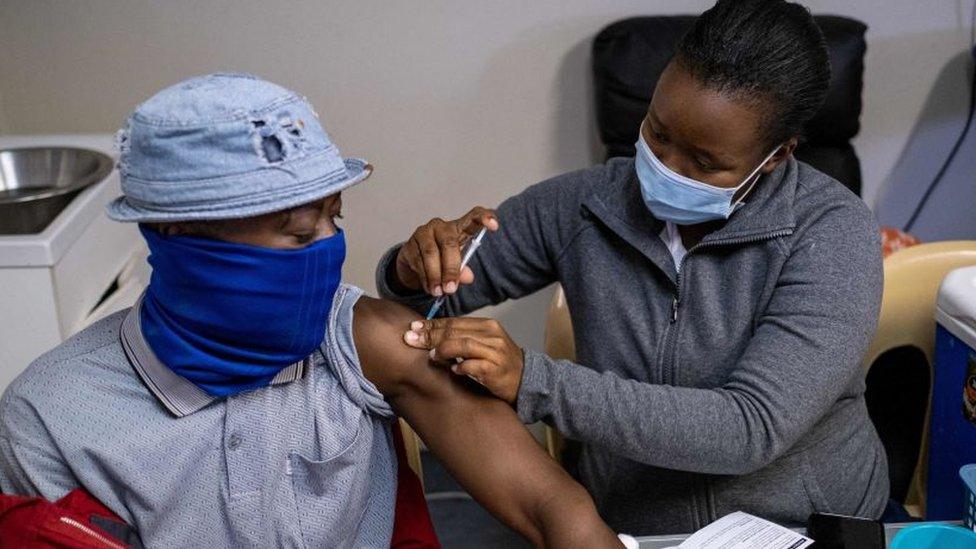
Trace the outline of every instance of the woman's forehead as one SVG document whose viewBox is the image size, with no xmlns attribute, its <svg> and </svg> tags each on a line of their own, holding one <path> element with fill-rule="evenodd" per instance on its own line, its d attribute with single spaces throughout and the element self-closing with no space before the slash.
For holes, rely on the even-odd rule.
<svg viewBox="0 0 976 549">
<path fill-rule="evenodd" d="M 740 156 L 753 154 L 763 146 L 762 115 L 762 104 L 758 101 L 735 96 L 703 85 L 689 72 L 672 62 L 660 77 L 648 111 L 666 128 L 670 140 L 683 143 L 718 154 Z"/>
</svg>

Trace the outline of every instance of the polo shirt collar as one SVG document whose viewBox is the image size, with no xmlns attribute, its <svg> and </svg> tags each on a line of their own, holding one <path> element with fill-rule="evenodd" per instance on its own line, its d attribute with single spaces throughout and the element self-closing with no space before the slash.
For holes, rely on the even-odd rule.
<svg viewBox="0 0 976 549">
<path fill-rule="evenodd" d="M 127 314 L 120 329 L 120 339 L 127 358 L 143 382 L 166 409 L 176 417 L 183 417 L 202 409 L 221 398 L 207 393 L 190 381 L 174 372 L 157 357 L 145 339 L 141 328 L 140 315 L 143 297 L 140 298 Z M 302 378 L 308 367 L 310 358 L 306 358 L 283 369 L 272 379 L 271 385 L 288 383 Z"/>
</svg>

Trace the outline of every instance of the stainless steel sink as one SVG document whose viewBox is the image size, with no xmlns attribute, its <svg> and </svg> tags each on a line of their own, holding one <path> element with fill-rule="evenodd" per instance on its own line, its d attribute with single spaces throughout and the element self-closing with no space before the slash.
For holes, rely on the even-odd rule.
<svg viewBox="0 0 976 549">
<path fill-rule="evenodd" d="M 109 156 L 93 150 L 63 147 L 33 147 L 27 148 L 0 149 L 0 235 L 37 233 L 43 231 L 71 201 L 80 192 L 86 187 L 104 179 L 113 170 L 113 161 Z"/>
</svg>

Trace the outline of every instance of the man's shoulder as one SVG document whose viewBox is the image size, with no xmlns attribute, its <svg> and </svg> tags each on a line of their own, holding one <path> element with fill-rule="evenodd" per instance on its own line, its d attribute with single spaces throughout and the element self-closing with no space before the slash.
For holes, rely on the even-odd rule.
<svg viewBox="0 0 976 549">
<path fill-rule="evenodd" d="M 387 300 L 373 297 L 363 294 L 354 305 L 354 330 L 360 327 L 373 330 L 378 327 L 388 329 L 394 326 L 405 331 L 411 321 L 419 319 L 418 313 L 400 304 Z"/>
<path fill-rule="evenodd" d="M 129 309 L 115 313 L 92 324 L 34 360 L 17 379 L 23 383 L 29 383 L 31 379 L 48 377 L 49 374 L 54 374 L 82 376 L 85 368 L 73 368 L 72 365 L 81 365 L 105 357 L 125 356 L 118 333 Z"/>
<path fill-rule="evenodd" d="M 402 336 L 409 328 L 410 323 L 421 318 L 416 312 L 400 304 L 387 300 L 362 295 L 354 305 L 353 334 L 360 360 L 372 359 L 377 360 L 384 357 L 388 360 L 394 360 L 405 352 L 414 350 L 403 343 Z"/>
<path fill-rule="evenodd" d="M 127 311 L 120 311 L 96 322 L 36 359 L 7 387 L 0 402 L 0 415 L 6 425 L 8 418 L 17 416 L 27 408 L 38 414 L 51 408 L 69 409 L 73 403 L 88 402 L 93 398 L 92 388 L 98 386 L 122 387 L 126 384 L 140 384 L 136 374 L 129 366 L 119 336 L 119 329 Z"/>
<path fill-rule="evenodd" d="M 350 284 L 343 284 L 336 293 L 323 346 L 323 357 L 327 368 L 342 386 L 349 399 L 367 412 L 387 417 L 391 412 L 378 389 L 372 376 L 369 376 L 368 357 L 372 356 L 381 340 L 379 326 L 374 321 L 376 312 L 372 306 L 376 300 L 365 296 L 363 290 Z"/>
<path fill-rule="evenodd" d="M 403 385 L 412 370 L 418 364 L 426 364 L 427 352 L 407 346 L 403 341 L 402 336 L 409 328 L 411 322 L 421 318 L 417 313 L 399 304 L 386 300 L 363 295 L 354 306 L 353 332 L 358 358 L 365 376 L 387 397 L 393 397 Z"/>
</svg>

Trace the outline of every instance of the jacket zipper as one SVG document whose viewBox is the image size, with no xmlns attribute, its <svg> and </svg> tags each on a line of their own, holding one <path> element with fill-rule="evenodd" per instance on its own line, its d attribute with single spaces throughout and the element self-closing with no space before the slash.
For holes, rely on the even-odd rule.
<svg viewBox="0 0 976 549">
<path fill-rule="evenodd" d="M 110 549 L 126 549 L 126 546 L 116 543 L 80 522 L 69 517 L 60 517 L 59 519 L 62 523 L 70 526 L 92 538 Z"/>
<path fill-rule="evenodd" d="M 729 245 L 738 245 L 757 242 L 790 235 L 793 233 L 793 229 L 783 229 L 777 231 L 746 237 L 722 239 L 717 239 L 709 242 L 699 243 L 695 245 L 686 252 L 679 265 L 675 284 L 676 290 L 672 301 L 671 320 L 672 324 L 677 321 L 677 315 L 680 304 L 681 280 L 684 264 L 688 256 L 695 251 L 707 247 L 713 247 Z"/>
<path fill-rule="evenodd" d="M 673 364 L 676 353 L 676 343 L 677 325 L 679 318 L 679 311 L 681 304 L 681 283 L 685 262 L 692 253 L 706 247 L 714 247 L 726 245 L 737 245 L 758 242 L 793 234 L 793 229 L 783 229 L 753 236 L 737 238 L 721 239 L 697 244 L 688 250 L 680 262 L 675 282 L 675 291 L 671 305 L 671 315 L 665 338 L 665 347 L 662 359 L 662 371 L 661 376 L 662 382 L 673 384 L 677 368 L 677 364 Z M 718 518 L 712 517 L 711 507 L 708 503 L 710 496 L 710 489 L 706 480 L 702 488 L 702 494 L 705 498 L 704 513 L 706 525 Z M 699 521 L 701 514 L 697 504 L 698 497 L 696 496 L 693 502 L 695 518 Z"/>
<path fill-rule="evenodd" d="M 719 239 L 708 242 L 701 242 L 689 249 L 679 264 L 675 282 L 675 292 L 672 299 L 669 325 L 666 332 L 664 350 L 661 362 L 661 381 L 667 383 L 673 383 L 674 368 L 672 364 L 674 351 L 676 327 L 679 317 L 679 310 L 681 305 L 682 275 L 687 258 L 694 252 L 703 248 L 730 245 L 738 245 L 762 241 L 792 234 L 793 229 L 783 229 L 753 236 L 736 238 Z"/>
</svg>

